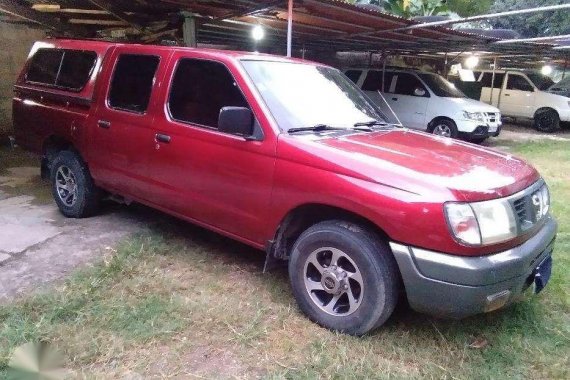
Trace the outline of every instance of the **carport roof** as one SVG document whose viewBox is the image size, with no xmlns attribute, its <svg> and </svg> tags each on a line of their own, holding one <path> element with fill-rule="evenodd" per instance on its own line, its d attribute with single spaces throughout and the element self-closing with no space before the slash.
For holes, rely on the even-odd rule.
<svg viewBox="0 0 570 380">
<path fill-rule="evenodd" d="M 237 49 L 251 49 L 252 43 L 250 33 L 252 25 L 263 25 L 267 34 L 262 44 L 285 48 L 287 21 L 287 0 L 231 0 L 136 0 L 57 0 L 45 1 L 5 0 L 0 5 L 0 11 L 4 13 L 3 20 L 40 24 L 53 30 L 55 35 L 64 32 L 72 36 L 94 36 L 95 32 L 112 28 L 128 28 L 137 33 L 142 41 L 155 42 L 166 36 L 180 34 L 179 12 L 187 12 L 196 15 L 198 22 L 198 43 L 222 45 Z M 424 54 L 484 51 L 489 55 L 536 56 L 552 58 L 565 58 L 568 50 L 554 50 L 551 43 L 527 43 L 495 44 L 497 39 L 459 31 L 440 26 L 403 31 L 398 29 L 419 23 L 414 21 L 380 12 L 375 9 L 353 5 L 340 0 L 294 0 L 293 48 L 297 50 L 306 49 L 322 51 L 388 51 L 393 54 Z"/>
</svg>

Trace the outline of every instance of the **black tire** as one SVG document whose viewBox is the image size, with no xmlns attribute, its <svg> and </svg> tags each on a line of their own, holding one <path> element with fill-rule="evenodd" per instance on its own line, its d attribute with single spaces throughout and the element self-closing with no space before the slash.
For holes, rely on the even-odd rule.
<svg viewBox="0 0 570 380">
<path fill-rule="evenodd" d="M 98 211 L 101 199 L 101 191 L 96 187 L 87 167 L 81 158 L 77 153 L 70 151 L 60 151 L 52 163 L 50 177 L 52 185 L 52 194 L 62 214 L 71 218 L 85 218 L 93 215 Z M 63 183 L 66 187 L 73 186 L 76 190 L 73 196 L 66 199 L 67 191 L 57 187 Z M 66 183 L 65 180 L 66 176 L 73 179 Z"/>
<path fill-rule="evenodd" d="M 289 264 L 289 274 L 293 292 L 301 310 L 312 320 L 322 326 L 333 330 L 353 335 L 363 335 L 386 322 L 393 312 L 398 302 L 401 285 L 400 275 L 397 264 L 387 243 L 381 239 L 372 231 L 353 223 L 336 220 L 319 223 L 309 228 L 298 238 L 293 247 Z M 316 291 L 309 291 L 305 284 L 305 280 L 310 267 L 308 261 L 316 251 L 322 249 L 325 253 L 329 247 L 342 251 L 352 260 L 360 274 L 363 286 L 360 291 L 356 309 L 349 315 L 332 315 L 321 309 L 324 303 L 319 306 L 313 297 Z M 316 290 L 322 295 L 327 296 L 323 284 L 323 289 Z M 346 304 L 336 303 L 339 307 L 352 308 Z M 320 275 L 321 282 L 325 285 L 325 277 Z M 351 281 L 351 294 L 354 285 Z M 344 265 L 350 265 L 347 260 Z M 330 269 L 325 265 L 325 271 Z"/>
<path fill-rule="evenodd" d="M 560 118 L 556 110 L 552 109 L 543 109 L 537 111 L 534 117 L 534 127 L 537 131 L 551 133 L 556 131 L 560 129 Z"/>
<path fill-rule="evenodd" d="M 441 118 L 442 119 L 437 119 L 432 122 L 428 131 L 433 134 L 452 138 L 456 139 L 459 135 L 459 132 L 455 122 L 449 119 L 445 119 Z M 449 134 L 443 134 L 441 130 L 449 131 Z"/>
</svg>

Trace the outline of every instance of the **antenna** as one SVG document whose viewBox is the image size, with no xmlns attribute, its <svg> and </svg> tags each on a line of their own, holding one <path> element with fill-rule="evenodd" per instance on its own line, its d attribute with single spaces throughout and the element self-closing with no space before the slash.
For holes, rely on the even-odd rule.
<svg viewBox="0 0 570 380">
<path fill-rule="evenodd" d="M 380 90 L 377 91 L 381 97 L 384 102 L 387 106 L 390 111 L 393 115 L 400 126 L 404 127 L 402 123 L 392 108 L 386 100 L 384 96 Z"/>
</svg>

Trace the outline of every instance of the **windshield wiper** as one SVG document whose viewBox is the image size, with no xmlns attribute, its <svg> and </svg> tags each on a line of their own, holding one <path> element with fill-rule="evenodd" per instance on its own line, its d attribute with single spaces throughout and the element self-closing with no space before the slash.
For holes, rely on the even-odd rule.
<svg viewBox="0 0 570 380">
<path fill-rule="evenodd" d="M 286 132 L 291 133 L 303 132 L 307 131 L 316 132 L 332 130 L 346 130 L 346 128 L 342 128 L 330 126 L 325 124 L 318 124 L 312 127 L 307 127 L 291 128 Z"/>
<path fill-rule="evenodd" d="M 354 128 L 365 127 L 369 127 L 380 126 L 384 127 L 385 126 L 392 126 L 391 124 L 384 122 L 376 120 L 370 120 L 372 121 L 363 122 L 359 122 L 354 124 Z"/>
</svg>

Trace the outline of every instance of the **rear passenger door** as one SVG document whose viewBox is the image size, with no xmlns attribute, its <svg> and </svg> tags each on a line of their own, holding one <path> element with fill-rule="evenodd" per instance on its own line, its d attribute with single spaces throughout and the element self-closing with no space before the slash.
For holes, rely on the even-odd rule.
<svg viewBox="0 0 570 380">
<path fill-rule="evenodd" d="M 154 133 L 165 136 L 164 141 L 159 142 L 149 163 L 149 169 L 154 182 L 152 189 L 154 202 L 179 215 L 257 244 L 265 244 L 258 239 L 264 235 L 267 214 L 269 207 L 275 161 L 276 138 L 270 129 L 263 113 L 256 110 L 254 96 L 245 84 L 240 82 L 235 67 L 231 63 L 194 57 L 190 52 L 176 52 L 172 60 L 170 85 L 164 91 L 164 114 L 155 124 Z M 228 106 L 246 107 L 252 110 L 259 125 L 266 125 L 263 141 L 248 141 L 242 136 L 228 134 L 218 131 L 218 118 L 221 108 Z"/>
<path fill-rule="evenodd" d="M 89 127 L 91 135 L 89 160 L 92 172 L 96 181 L 102 184 L 108 189 L 123 195 L 133 195 L 137 198 L 147 199 L 149 197 L 148 184 L 151 180 L 148 176 L 148 161 L 156 146 L 153 125 L 157 110 L 157 88 L 161 85 L 160 80 L 164 75 L 169 53 L 165 50 L 143 52 L 139 49 L 131 47 L 120 47 L 113 51 L 109 62 L 105 65 L 106 69 L 102 74 L 97 99 L 97 108 L 89 120 Z"/>
<path fill-rule="evenodd" d="M 482 86 L 481 96 L 480 100 L 488 104 L 498 107 L 499 103 L 499 99 L 501 91 L 505 77 L 505 73 L 495 73 L 493 82 L 493 72 L 483 72 L 479 81 Z"/>
</svg>

